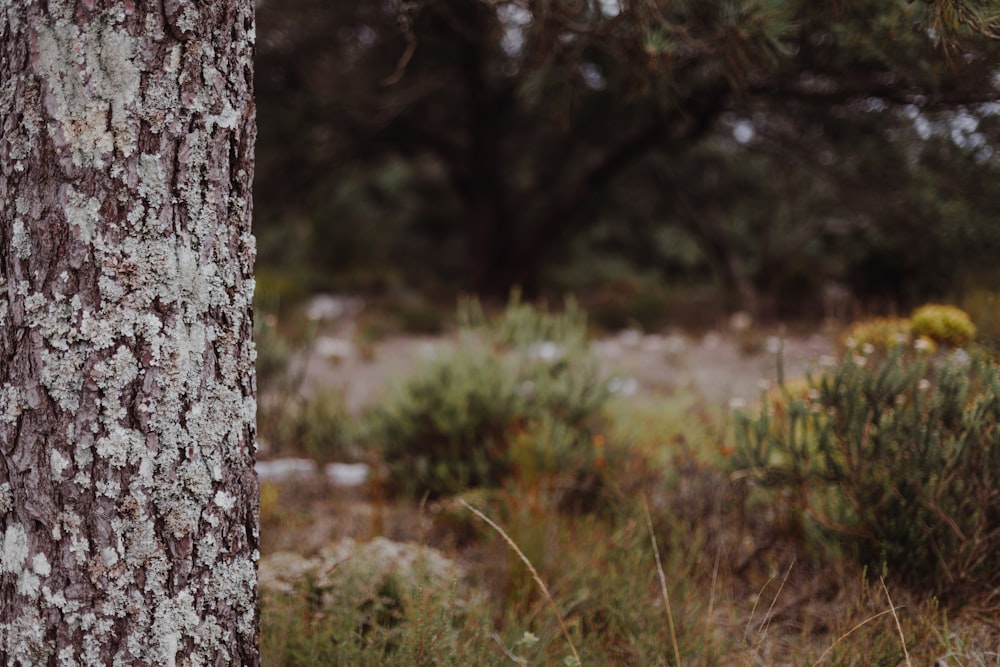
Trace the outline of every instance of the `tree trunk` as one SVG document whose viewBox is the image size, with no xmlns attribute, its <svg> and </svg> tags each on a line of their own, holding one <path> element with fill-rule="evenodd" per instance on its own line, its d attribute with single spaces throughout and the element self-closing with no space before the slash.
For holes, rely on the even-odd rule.
<svg viewBox="0 0 1000 667">
<path fill-rule="evenodd" d="M 253 4 L 250 0 L 118 2 L 107 0 L 1 0 L 0 5 L 0 464 L 0 663 L 7 665 L 258 665 L 256 593 L 257 491 L 253 465 L 255 401 L 251 315 L 253 243 L 250 227 L 254 126 L 252 95 Z"/>
</svg>

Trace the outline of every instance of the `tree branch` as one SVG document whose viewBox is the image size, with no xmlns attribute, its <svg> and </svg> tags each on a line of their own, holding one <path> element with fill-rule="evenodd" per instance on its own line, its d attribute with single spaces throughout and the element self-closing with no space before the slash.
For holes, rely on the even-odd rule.
<svg viewBox="0 0 1000 667">
<path fill-rule="evenodd" d="M 561 236 L 568 228 L 579 223 L 578 215 L 587 203 L 593 193 L 605 187 L 628 167 L 656 148 L 684 149 L 702 138 L 710 131 L 719 115 L 725 109 L 729 88 L 721 86 L 714 90 L 692 95 L 686 103 L 679 104 L 666 118 L 655 117 L 619 145 L 610 149 L 594 162 L 573 184 L 569 185 L 538 223 L 532 226 L 531 231 L 519 247 L 519 256 L 528 263 L 551 245 L 551 239 Z"/>
</svg>

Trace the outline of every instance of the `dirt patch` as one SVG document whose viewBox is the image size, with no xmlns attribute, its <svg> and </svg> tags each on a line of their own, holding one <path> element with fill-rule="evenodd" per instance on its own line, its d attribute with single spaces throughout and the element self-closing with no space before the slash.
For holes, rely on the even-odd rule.
<svg viewBox="0 0 1000 667">
<path fill-rule="evenodd" d="M 725 404 L 735 401 L 749 402 L 757 399 L 762 390 L 779 379 L 779 357 L 785 378 L 801 376 L 816 368 L 824 357 L 833 354 L 834 346 L 831 337 L 823 334 L 783 338 L 776 335 L 760 334 L 756 343 L 748 345 L 745 337 L 736 334 L 715 332 L 696 337 L 681 334 L 647 335 L 628 331 L 594 341 L 593 350 L 601 361 L 614 390 L 625 396 L 639 396 L 683 390 L 692 391 L 711 402 Z M 375 346 L 371 358 L 361 355 L 348 337 L 332 334 L 320 337 L 309 356 L 303 382 L 303 390 L 308 396 L 320 389 L 334 389 L 342 392 L 349 411 L 355 414 L 384 397 L 387 388 L 411 375 L 421 361 L 454 343 L 450 338 L 396 337 L 388 339 Z"/>
</svg>

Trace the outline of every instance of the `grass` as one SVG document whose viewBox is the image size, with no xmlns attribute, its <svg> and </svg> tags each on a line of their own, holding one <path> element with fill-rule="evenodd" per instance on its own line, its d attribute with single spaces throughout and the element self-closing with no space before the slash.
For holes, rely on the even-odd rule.
<svg viewBox="0 0 1000 667">
<path fill-rule="evenodd" d="M 581 664 L 579 655 L 563 619 L 546 585 L 530 561 L 518 546 L 503 529 L 483 513 L 462 500 L 461 505 L 470 511 L 496 531 L 518 556 L 531 573 L 534 580 L 552 609 L 576 663 Z"/>
<path fill-rule="evenodd" d="M 817 550 L 779 493 L 755 489 L 748 479 L 726 474 L 724 415 L 686 393 L 641 400 L 615 400 L 606 408 L 604 439 L 627 454 L 606 460 L 601 485 L 579 491 L 594 497 L 579 505 L 566 505 L 566 488 L 581 484 L 578 477 L 553 471 L 512 477 L 503 486 L 425 502 L 397 500 L 399 522 L 372 521 L 372 533 L 428 547 L 459 564 L 451 577 L 431 577 L 418 566 L 403 574 L 391 564 L 348 560 L 320 576 L 305 576 L 289 590 L 262 590 L 262 648 L 264 665 L 399 665 L 649 666 L 667 665 L 691 667 L 778 665 L 870 666 L 933 665 L 938 658 L 950 665 L 1000 666 L 1000 592 L 987 590 L 960 606 L 947 607 L 922 592 L 896 583 L 891 572 L 870 572 L 844 557 L 835 544 Z M 282 539 L 264 534 L 266 544 L 293 544 L 313 528 L 300 508 L 281 505 L 296 493 L 268 490 L 269 517 L 298 516 L 297 521 L 269 520 L 264 531 L 289 533 Z M 312 498 L 309 513 L 343 514 L 346 506 L 333 497 L 325 505 Z"/>
<path fill-rule="evenodd" d="M 686 499 L 720 482 L 710 464 L 692 463 L 681 481 L 668 482 L 666 475 L 644 485 L 643 495 L 615 499 L 611 510 L 601 513 L 568 513 L 555 502 L 557 478 L 477 495 L 484 512 L 461 500 L 449 507 L 424 510 L 436 526 L 450 527 L 464 513 L 475 516 L 461 545 L 434 531 L 407 536 L 438 547 L 464 565 L 464 574 L 451 582 L 424 583 L 395 607 L 391 601 L 404 596 L 381 590 L 384 627 L 369 628 L 362 619 L 373 614 L 366 593 L 336 596 L 304 586 L 289 595 L 263 597 L 264 665 L 532 665 L 679 665 L 705 667 L 717 665 L 928 665 L 945 655 L 951 664 L 1000 665 L 1000 627 L 970 609 L 947 610 L 909 590 L 890 593 L 884 581 L 833 555 L 812 554 L 780 511 L 768 505 L 781 499 L 760 501 L 749 516 L 739 488 L 721 489 L 721 500 L 701 504 L 692 515 Z"/>
</svg>

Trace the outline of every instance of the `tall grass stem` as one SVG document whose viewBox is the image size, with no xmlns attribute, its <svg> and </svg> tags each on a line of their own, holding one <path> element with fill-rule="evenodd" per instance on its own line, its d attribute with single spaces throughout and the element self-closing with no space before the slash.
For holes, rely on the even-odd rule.
<svg viewBox="0 0 1000 667">
<path fill-rule="evenodd" d="M 460 504 L 486 523 L 498 533 L 517 555 L 531 573 L 533 578 L 551 607 L 569 647 L 576 661 L 576 665 L 582 667 L 582 662 L 563 619 L 546 585 L 533 565 L 516 543 L 501 527 L 482 512 L 471 505 L 463 499 L 459 499 Z"/>
<path fill-rule="evenodd" d="M 643 509 L 653 551 L 655 558 L 656 566 L 661 588 L 661 592 L 665 605 L 670 635 L 675 658 L 675 663 L 677 667 L 681 667 L 681 660 L 669 596 L 666 579 L 658 547 L 655 536 L 652 522 L 647 500 L 644 495 L 643 500 Z"/>
<path fill-rule="evenodd" d="M 897 629 L 901 642 L 907 667 L 912 667 L 912 663 L 908 651 L 905 638 L 899 618 L 896 612 L 896 608 L 893 603 L 887 587 L 885 583 L 884 577 L 880 577 L 881 584 L 890 606 L 890 610 L 895 621 Z"/>
</svg>

